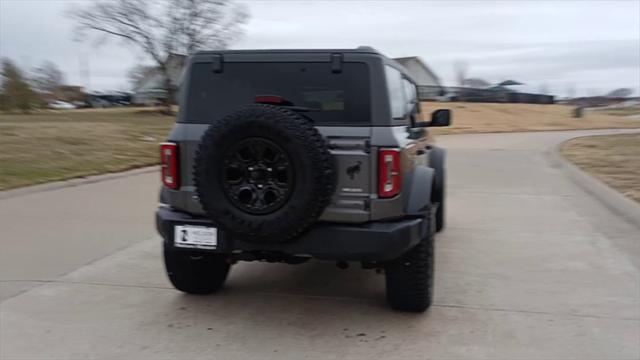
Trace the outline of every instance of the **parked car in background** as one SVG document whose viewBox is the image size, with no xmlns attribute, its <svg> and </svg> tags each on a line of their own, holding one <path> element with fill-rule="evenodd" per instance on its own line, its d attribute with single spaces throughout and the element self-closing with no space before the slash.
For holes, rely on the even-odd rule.
<svg viewBox="0 0 640 360">
<path fill-rule="evenodd" d="M 65 110 L 78 108 L 75 105 L 67 102 L 61 101 L 55 101 L 48 104 L 48 107 L 52 109 L 61 110 Z"/>
</svg>

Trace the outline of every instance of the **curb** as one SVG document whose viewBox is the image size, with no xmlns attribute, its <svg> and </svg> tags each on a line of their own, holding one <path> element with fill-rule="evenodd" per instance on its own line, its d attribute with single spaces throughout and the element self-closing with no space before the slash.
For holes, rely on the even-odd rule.
<svg viewBox="0 0 640 360">
<path fill-rule="evenodd" d="M 612 134 L 602 134 L 600 135 L 582 135 L 569 138 L 554 146 L 553 150 L 549 152 L 555 163 L 565 171 L 570 179 L 586 192 L 591 195 L 613 212 L 618 215 L 624 218 L 640 229 L 640 204 L 622 194 L 599 179 L 587 173 L 571 162 L 561 154 L 561 148 L 563 144 L 570 140 L 583 137 L 606 136 Z"/>
<path fill-rule="evenodd" d="M 157 172 L 160 166 L 151 166 L 126 171 L 102 174 L 76 178 L 30 186 L 15 189 L 0 191 L 0 200 L 18 197 L 35 193 L 45 192 L 49 191 L 95 183 L 149 173 Z"/>
</svg>

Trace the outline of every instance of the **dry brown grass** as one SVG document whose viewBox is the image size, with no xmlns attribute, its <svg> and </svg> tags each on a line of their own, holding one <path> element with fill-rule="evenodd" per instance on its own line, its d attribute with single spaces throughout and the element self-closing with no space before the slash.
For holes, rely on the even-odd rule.
<svg viewBox="0 0 640 360">
<path fill-rule="evenodd" d="M 562 105 L 508 104 L 468 103 L 452 103 L 422 102 L 422 111 L 427 118 L 433 110 L 441 108 L 451 109 L 453 114 L 453 123 L 451 127 L 434 129 L 436 134 L 469 133 L 504 132 L 565 130 L 615 128 L 640 128 L 640 119 L 634 119 L 628 116 L 621 116 L 599 111 L 586 111 L 584 118 L 572 118 L 573 107 Z M 636 113 L 640 113 L 639 108 Z"/>
<path fill-rule="evenodd" d="M 630 198 L 640 202 L 640 134 L 620 134 L 622 135 L 599 136 L 583 137 L 570 140 L 562 145 L 562 154 L 582 169 L 593 175 Z"/>
<path fill-rule="evenodd" d="M 0 113 L 0 143 L 2 147 L 0 154 L 0 190 L 40 183 L 108 172 L 113 172 L 157 163 L 157 144 L 165 138 L 173 123 L 175 117 L 159 115 L 153 108 L 116 108 L 112 109 L 94 109 L 63 111 L 40 111 L 29 114 L 14 114 Z M 591 112 L 583 119 L 570 118 L 571 108 L 557 105 L 489 104 L 451 103 L 422 103 L 425 114 L 437 108 L 451 108 L 454 113 L 453 117 L 454 125 L 450 128 L 438 128 L 435 133 L 465 133 L 551 130 L 640 127 L 640 120 L 598 112 Z"/>
<path fill-rule="evenodd" d="M 45 111 L 25 115 L 21 114 L 0 114 L 0 143 L 2 147 L 0 154 L 0 190 L 46 182 L 110 172 L 114 172 L 157 163 L 158 159 L 158 143 L 165 139 L 175 118 L 147 112 L 141 114 L 138 109 L 121 108 L 98 110 Z"/>
</svg>

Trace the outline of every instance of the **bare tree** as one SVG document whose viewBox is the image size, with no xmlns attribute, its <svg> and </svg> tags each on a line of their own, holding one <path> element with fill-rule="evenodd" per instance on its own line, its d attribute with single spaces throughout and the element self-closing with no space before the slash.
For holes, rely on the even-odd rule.
<svg viewBox="0 0 640 360">
<path fill-rule="evenodd" d="M 467 79 L 468 65 L 466 62 L 462 61 L 455 61 L 454 65 L 456 80 L 458 86 L 461 87 L 465 86 L 465 82 Z"/>
<path fill-rule="evenodd" d="M 49 61 L 45 61 L 41 66 L 37 67 L 32 70 L 31 81 L 33 88 L 40 92 L 54 93 L 55 89 L 64 84 L 65 81 L 63 72 L 53 63 Z"/>
<path fill-rule="evenodd" d="M 136 90 L 142 85 L 142 81 L 147 78 L 151 75 L 158 72 L 158 68 L 154 66 L 144 65 L 137 65 L 130 69 L 128 73 L 128 77 L 130 84 L 131 90 Z"/>
<path fill-rule="evenodd" d="M 576 94 L 576 88 L 574 83 L 571 83 L 567 84 L 567 90 L 566 90 L 568 99 L 571 99 L 575 98 Z"/>
<path fill-rule="evenodd" d="M 88 33 L 92 32 L 121 39 L 140 50 L 157 66 L 164 76 L 166 96 L 167 111 L 170 111 L 170 104 L 175 91 L 171 83 L 171 71 L 168 60 L 170 54 L 181 54 L 188 55 L 202 48 L 219 49 L 225 48 L 242 34 L 242 28 L 249 16 L 246 8 L 230 0 L 163 0 L 159 1 L 143 0 L 119 0 L 107 1 L 101 0 L 71 11 L 71 15 L 77 22 L 77 33 L 81 38 Z"/>
<path fill-rule="evenodd" d="M 12 110 L 16 108 L 21 110 L 26 113 L 33 108 L 38 99 L 36 95 L 29 85 L 26 78 L 20 68 L 7 58 L 3 58 L 0 71 L 0 109 L 5 110 Z"/>
</svg>

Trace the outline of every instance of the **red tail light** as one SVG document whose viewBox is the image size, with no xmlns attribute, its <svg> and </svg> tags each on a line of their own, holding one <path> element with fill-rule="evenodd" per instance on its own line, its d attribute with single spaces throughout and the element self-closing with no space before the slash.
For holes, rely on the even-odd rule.
<svg viewBox="0 0 640 360">
<path fill-rule="evenodd" d="M 279 96 L 269 95 L 259 95 L 261 96 L 256 96 L 254 100 L 255 103 L 276 104 L 281 104 L 285 101 L 284 100 L 283 98 Z"/>
<path fill-rule="evenodd" d="M 292 102 L 287 100 L 280 96 L 276 95 L 259 95 L 254 98 L 254 102 L 257 103 L 275 105 L 281 105 L 290 106 L 294 105 Z"/>
<path fill-rule="evenodd" d="M 178 155 L 178 148 L 177 144 L 168 142 L 160 144 L 161 172 L 162 181 L 163 185 L 171 189 L 177 189 L 179 186 L 179 178 Z"/>
<path fill-rule="evenodd" d="M 400 151 L 397 149 L 380 149 L 378 155 L 378 194 L 380 198 L 389 198 L 395 196 L 400 192 L 401 184 L 401 176 Z"/>
</svg>

